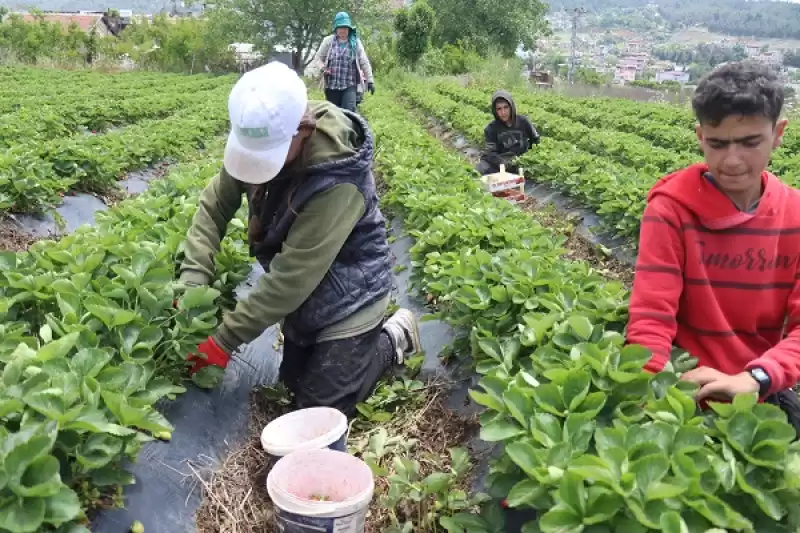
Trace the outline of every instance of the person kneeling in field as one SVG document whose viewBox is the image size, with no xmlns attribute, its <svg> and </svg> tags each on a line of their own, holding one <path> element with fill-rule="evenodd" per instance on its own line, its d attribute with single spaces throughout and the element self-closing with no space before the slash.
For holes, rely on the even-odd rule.
<svg viewBox="0 0 800 533">
<path fill-rule="evenodd" d="M 410 310 L 401 309 L 384 323 L 392 286 L 392 257 L 371 171 L 373 159 L 373 136 L 365 120 L 328 102 L 308 101 L 305 85 L 296 73 L 281 63 L 271 63 L 245 74 L 233 88 L 228 102 L 232 129 L 225 148 L 223 168 L 203 192 L 185 244 L 185 258 L 180 268 L 180 281 L 187 286 L 208 285 L 214 277 L 214 259 L 227 228 L 246 194 L 249 210 L 248 234 L 251 253 L 266 269 L 253 291 L 224 317 L 221 327 L 189 356 L 192 374 L 201 372 L 219 378 L 219 370 L 208 372 L 208 366 L 226 368 L 234 351 L 242 344 L 249 343 L 274 324 L 283 322 L 284 348 L 279 377 L 293 394 L 296 407 L 331 406 L 351 416 L 357 403 L 366 400 L 381 377 L 395 364 L 401 364 L 405 357 L 420 350 L 419 326 Z"/>
<path fill-rule="evenodd" d="M 761 398 L 780 405 L 791 414 L 799 402 L 791 389 L 800 379 L 800 193 L 766 171 L 772 152 L 779 147 L 788 121 L 780 117 L 785 94 L 779 81 L 766 65 L 748 61 L 725 63 L 700 81 L 692 101 L 697 120 L 696 133 L 706 160 L 662 178 L 651 190 L 641 224 L 640 245 L 630 305 L 627 342 L 648 347 L 654 354 L 645 369 L 657 373 L 667 364 L 673 342 L 699 359 L 698 367 L 681 377 L 700 386 L 696 400 L 729 400 L 738 394 L 757 392 Z"/>
<path fill-rule="evenodd" d="M 485 150 L 477 167 L 478 172 L 482 175 L 494 174 L 500 171 L 500 164 L 505 165 L 507 171 L 511 173 L 518 173 L 518 167 L 512 163 L 513 159 L 524 154 L 535 144 L 539 144 L 540 136 L 535 127 L 525 115 L 517 115 L 516 107 L 510 93 L 501 90 L 496 92 L 492 98 L 492 110 L 495 120 L 486 126 L 484 133 L 486 145 Z"/>
</svg>

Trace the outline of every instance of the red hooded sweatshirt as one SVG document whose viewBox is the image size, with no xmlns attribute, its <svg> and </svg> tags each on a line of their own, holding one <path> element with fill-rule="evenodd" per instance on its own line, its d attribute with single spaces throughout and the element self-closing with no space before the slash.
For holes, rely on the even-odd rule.
<svg viewBox="0 0 800 533">
<path fill-rule="evenodd" d="M 673 342 L 699 359 L 698 366 L 707 366 L 732 375 L 754 367 L 762 367 L 771 378 L 771 393 L 792 387 L 800 381 L 800 279 L 800 192 L 787 186 L 765 171 L 762 176 L 763 193 L 758 206 L 751 212 L 743 212 L 705 176 L 708 170 L 706 164 L 697 164 L 662 178 L 650 191 L 641 226 L 640 245 L 630 306 L 627 339 L 629 343 L 642 345 L 652 350 L 654 355 L 644 368 L 654 372 L 661 371 L 668 360 Z"/>
</svg>

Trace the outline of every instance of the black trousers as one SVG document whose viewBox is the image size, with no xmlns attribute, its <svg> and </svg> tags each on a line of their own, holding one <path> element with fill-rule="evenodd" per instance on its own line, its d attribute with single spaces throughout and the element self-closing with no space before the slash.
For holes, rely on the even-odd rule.
<svg viewBox="0 0 800 533">
<path fill-rule="evenodd" d="M 766 398 L 765 401 L 781 408 L 787 415 L 788 423 L 792 425 L 796 432 L 798 439 L 800 439 L 800 399 L 794 390 L 788 389 L 776 393 Z"/>
<path fill-rule="evenodd" d="M 278 377 L 294 395 L 295 407 L 299 409 L 320 406 L 337 408 L 349 417 L 355 415 L 355 406 L 370 396 L 381 378 L 392 366 L 395 355 L 394 346 L 388 334 L 379 326 L 365 333 L 351 338 L 324 342 L 308 346 L 301 346 L 288 339 L 284 340 L 283 357 Z"/>
</svg>

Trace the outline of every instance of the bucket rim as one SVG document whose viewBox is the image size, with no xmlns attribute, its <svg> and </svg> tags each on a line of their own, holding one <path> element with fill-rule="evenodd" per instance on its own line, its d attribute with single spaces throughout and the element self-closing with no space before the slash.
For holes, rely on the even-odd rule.
<svg viewBox="0 0 800 533">
<path fill-rule="evenodd" d="M 346 415 L 336 408 L 324 406 L 299 409 L 285 414 L 271 421 L 262 429 L 260 438 L 263 449 L 272 456 L 284 457 L 292 453 L 300 451 L 307 451 L 320 448 L 324 448 L 340 439 L 344 435 L 349 432 L 349 425 Z M 313 439 L 289 445 L 277 443 L 269 440 L 270 434 L 278 426 L 307 416 L 311 413 L 319 413 L 321 412 L 330 413 L 331 419 L 335 421 L 327 432 Z"/>
</svg>

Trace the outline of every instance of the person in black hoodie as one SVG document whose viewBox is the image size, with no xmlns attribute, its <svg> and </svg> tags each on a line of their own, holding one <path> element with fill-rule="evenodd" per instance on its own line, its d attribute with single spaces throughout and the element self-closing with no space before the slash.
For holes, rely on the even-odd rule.
<svg viewBox="0 0 800 533">
<path fill-rule="evenodd" d="M 492 96 L 492 110 L 495 120 L 486 126 L 484 133 L 486 143 L 486 147 L 477 168 L 481 175 L 485 175 L 499 172 L 501 164 L 505 165 L 507 171 L 513 173 L 518 171 L 517 166 L 512 163 L 513 159 L 523 154 L 540 141 L 540 136 L 535 127 L 525 115 L 518 115 L 512 96 L 507 91 L 499 90 Z"/>
</svg>

